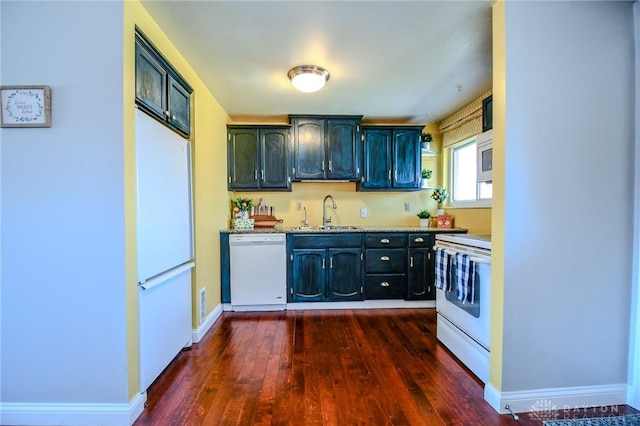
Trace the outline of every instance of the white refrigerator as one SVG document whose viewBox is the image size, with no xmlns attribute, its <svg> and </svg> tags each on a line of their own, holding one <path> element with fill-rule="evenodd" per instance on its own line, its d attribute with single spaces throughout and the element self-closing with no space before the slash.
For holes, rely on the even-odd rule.
<svg viewBox="0 0 640 426">
<path fill-rule="evenodd" d="M 190 142 L 156 121 L 137 108 L 136 113 L 137 232 L 137 253 L 140 381 L 140 391 L 144 392 L 178 353 L 186 346 L 191 346 L 192 326 L 191 271 L 194 266 L 191 163 Z"/>
</svg>

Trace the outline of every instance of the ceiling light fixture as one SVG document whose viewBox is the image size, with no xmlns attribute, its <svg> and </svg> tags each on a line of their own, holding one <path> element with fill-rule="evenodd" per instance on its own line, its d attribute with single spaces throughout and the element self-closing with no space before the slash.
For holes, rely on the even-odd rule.
<svg viewBox="0 0 640 426">
<path fill-rule="evenodd" d="M 301 65 L 295 67 L 288 71 L 288 76 L 294 87 L 300 91 L 307 93 L 315 92 L 323 88 L 330 75 L 328 70 L 316 65 Z"/>
</svg>

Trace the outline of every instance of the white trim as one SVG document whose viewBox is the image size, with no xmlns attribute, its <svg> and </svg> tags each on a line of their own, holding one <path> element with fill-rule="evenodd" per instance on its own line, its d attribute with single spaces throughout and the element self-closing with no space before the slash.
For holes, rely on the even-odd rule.
<svg viewBox="0 0 640 426">
<path fill-rule="evenodd" d="M 129 404 L 63 403 L 0 403 L 0 416 L 3 424 L 38 425 L 44 426 L 54 425 L 82 426 L 92 424 L 123 426 L 128 426 L 134 423 L 144 409 L 144 405 L 147 399 L 146 392 L 137 395 Z"/>
<path fill-rule="evenodd" d="M 435 301 L 408 301 L 399 299 L 397 300 L 374 300 L 343 302 L 313 302 L 287 303 L 287 310 L 302 310 L 325 309 L 331 309 L 335 310 L 344 309 L 377 309 L 384 308 L 388 309 L 393 308 L 435 308 Z"/>
<path fill-rule="evenodd" d="M 557 410 L 605 406 L 625 404 L 628 390 L 626 383 L 611 385 L 574 387 L 568 388 L 560 388 L 538 389 L 529 391 L 503 392 L 498 391 L 490 384 L 486 385 L 484 391 L 484 399 L 497 411 L 502 414 L 509 413 L 504 407 L 508 404 L 512 411 L 519 413 L 532 411 L 536 404 L 542 403 L 555 405 Z"/>
<path fill-rule="evenodd" d="M 192 339 L 194 343 L 198 343 L 204 336 L 209 330 L 221 315 L 223 311 L 223 304 L 218 304 L 206 318 L 200 326 L 192 331 Z"/>
<path fill-rule="evenodd" d="M 638 325 L 638 319 L 640 315 L 640 272 L 638 264 L 640 263 L 640 221 L 636 218 L 640 217 L 640 167 L 638 163 L 640 158 L 640 121 L 636 117 L 635 128 L 635 139 L 634 201 L 634 212 L 632 261 L 631 300 L 628 371 L 629 390 L 627 396 L 627 404 L 636 409 L 640 408 L 640 325 Z M 636 59 L 635 58 L 636 68 L 635 80 L 636 86 L 636 111 L 640 110 L 640 3 L 636 2 L 633 7 L 634 11 L 635 43 Z"/>
</svg>

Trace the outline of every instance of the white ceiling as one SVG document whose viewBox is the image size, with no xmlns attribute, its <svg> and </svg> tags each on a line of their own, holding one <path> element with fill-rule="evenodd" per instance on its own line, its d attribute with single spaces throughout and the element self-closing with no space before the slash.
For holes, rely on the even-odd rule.
<svg viewBox="0 0 640 426">
<path fill-rule="evenodd" d="M 289 114 L 356 114 L 365 116 L 365 121 L 392 123 L 426 123 L 439 121 L 492 87 L 491 28 L 491 0 L 455 1 L 173 1 L 142 0 L 143 5 L 195 70 L 205 84 L 234 121 L 281 121 Z M 291 86 L 286 72 L 295 65 L 314 64 L 329 69 L 331 76 L 325 88 L 313 94 L 300 93 Z"/>
</svg>

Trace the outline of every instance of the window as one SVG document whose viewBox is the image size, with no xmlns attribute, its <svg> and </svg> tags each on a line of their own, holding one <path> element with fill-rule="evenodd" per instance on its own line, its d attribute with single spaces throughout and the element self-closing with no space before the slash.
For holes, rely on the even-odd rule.
<svg viewBox="0 0 640 426">
<path fill-rule="evenodd" d="M 453 146 L 450 151 L 450 205 L 453 207 L 486 207 L 491 205 L 492 191 L 492 183 L 477 183 L 477 167 L 476 156 L 477 154 L 476 141 L 475 137 Z"/>
</svg>

